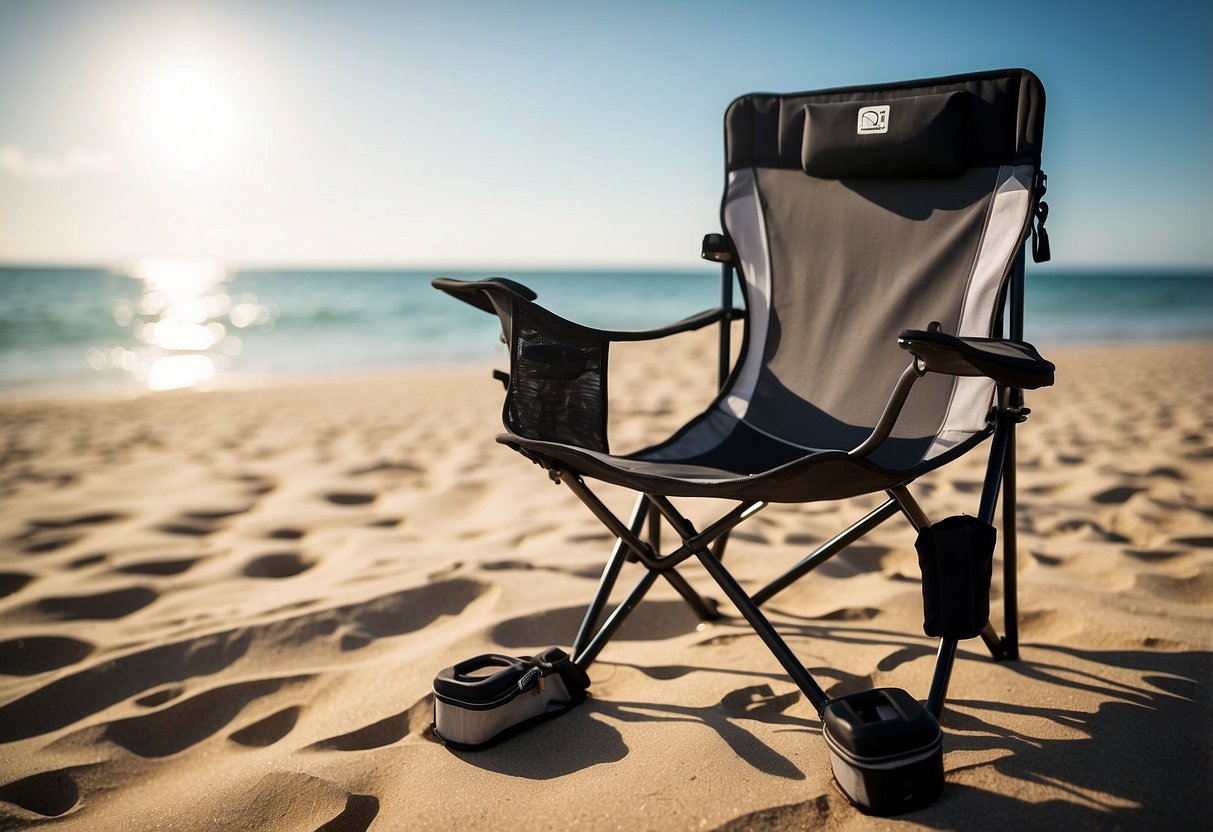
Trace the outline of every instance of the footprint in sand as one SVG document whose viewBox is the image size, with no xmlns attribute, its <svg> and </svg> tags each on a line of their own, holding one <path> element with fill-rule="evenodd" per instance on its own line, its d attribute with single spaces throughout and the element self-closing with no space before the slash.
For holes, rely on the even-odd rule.
<svg viewBox="0 0 1213 832">
<path fill-rule="evenodd" d="M 184 692 L 184 688 L 179 686 L 171 686 L 154 691 L 135 700 L 136 704 L 144 707 L 151 708 L 157 707 L 179 696 Z"/>
<path fill-rule="evenodd" d="M 1092 496 L 1092 501 L 1102 505 L 1117 505 L 1125 503 L 1136 494 L 1145 490 L 1144 488 L 1129 486 L 1118 486 L 1106 490 Z"/>
<path fill-rule="evenodd" d="M 463 578 L 450 578 L 336 609 L 335 614 L 348 622 L 347 631 L 342 636 L 340 644 L 342 650 L 356 650 L 379 638 L 400 635 L 422 629 L 443 615 L 456 615 L 493 588 L 490 584 Z"/>
<path fill-rule="evenodd" d="M 202 558 L 198 557 L 173 560 L 148 561 L 130 564 L 116 568 L 114 571 L 125 574 L 157 576 L 168 576 L 181 574 L 193 567 Z"/>
<path fill-rule="evenodd" d="M 75 559 L 68 564 L 68 568 L 75 570 L 86 568 L 103 562 L 107 559 L 108 555 L 104 553 L 95 553 Z"/>
<path fill-rule="evenodd" d="M 26 531 L 13 540 L 18 541 L 30 541 L 22 550 L 28 554 L 42 554 L 55 551 L 70 545 L 83 538 L 83 534 L 63 532 L 85 526 L 101 525 L 125 519 L 126 515 L 115 512 L 97 512 L 83 515 L 58 518 L 36 519 L 28 524 Z"/>
<path fill-rule="evenodd" d="M 384 460 L 369 466 L 353 469 L 348 472 L 350 476 L 361 476 L 378 473 L 383 474 L 416 474 L 423 473 L 423 468 L 407 461 L 388 461 Z"/>
<path fill-rule="evenodd" d="M 158 526 L 157 530 L 167 534 L 183 536 L 201 537 L 212 534 L 224 527 L 226 521 L 236 516 L 247 513 L 255 507 L 253 503 L 235 508 L 225 509 L 206 509 L 183 512 L 171 521 Z"/>
<path fill-rule="evenodd" d="M 1053 567 L 1061 564 L 1064 560 L 1059 557 L 1045 554 L 1034 550 L 1029 550 L 1028 553 L 1035 561 L 1045 566 Z"/>
<path fill-rule="evenodd" d="M 1177 538 L 1172 538 L 1172 542 L 1178 544 L 1185 546 L 1189 546 L 1201 548 L 1213 548 L 1213 537 L 1179 537 Z"/>
<path fill-rule="evenodd" d="M 301 706 L 291 706 L 253 723 L 230 734 L 228 738 L 237 744 L 249 747 L 266 747 L 277 742 L 287 735 L 296 725 L 301 710 Z"/>
<path fill-rule="evenodd" d="M 1124 554 L 1137 560 L 1148 562 L 1169 560 L 1182 554 L 1180 550 L 1165 550 L 1161 549 L 1157 550 L 1137 549 L 1127 548 L 1123 550 Z"/>
<path fill-rule="evenodd" d="M 584 607 L 576 606 L 552 610 L 505 620 L 493 627 L 489 636 L 496 644 L 511 648 L 544 646 L 565 639 L 573 639 L 584 615 Z M 700 621 L 693 611 L 682 601 L 654 601 L 638 605 L 613 638 L 620 641 L 639 641 L 662 640 L 695 632 Z"/>
<path fill-rule="evenodd" d="M 147 758 L 161 758 L 180 752 L 218 733 L 252 702 L 313 677 L 303 675 L 291 677 L 270 678 L 225 685 L 202 692 L 168 707 L 151 713 L 117 720 L 105 725 L 102 736 L 134 754 Z"/>
<path fill-rule="evenodd" d="M 70 768 L 66 768 L 32 775 L 0 786 L 0 800 L 16 805 L 32 813 L 48 817 L 58 817 L 64 815 L 77 805 L 79 798 L 79 789 Z"/>
<path fill-rule="evenodd" d="M 849 607 L 838 609 L 819 616 L 810 616 L 810 620 L 837 621 L 865 621 L 873 619 L 880 614 L 880 610 L 872 607 Z"/>
<path fill-rule="evenodd" d="M 369 504 L 373 502 L 377 499 L 377 495 L 372 493 L 354 492 L 330 492 L 323 497 L 332 504 L 344 506 L 356 506 Z"/>
<path fill-rule="evenodd" d="M 305 559 L 298 552 L 284 552 L 269 554 L 258 557 L 246 564 L 242 571 L 245 576 L 256 578 L 285 578 L 295 576 L 313 567 L 314 563 Z"/>
<path fill-rule="evenodd" d="M 34 609 L 46 617 L 58 620 L 110 620 L 125 617 L 149 605 L 158 598 L 158 592 L 146 587 L 132 587 L 93 595 L 52 597 L 40 599 L 33 604 Z"/>
<path fill-rule="evenodd" d="M 430 726 L 433 716 L 433 702 L 432 695 L 426 695 L 407 709 L 366 726 L 347 733 L 318 741 L 309 747 L 313 750 L 326 750 L 353 751 L 374 749 L 390 745 L 413 733 L 424 733 Z"/>
<path fill-rule="evenodd" d="M 5 572 L 0 574 L 0 599 L 15 594 L 34 580 L 34 576 L 25 573 L 15 572 Z"/>
<path fill-rule="evenodd" d="M 0 642 L 0 674 L 15 676 L 28 676 L 61 668 L 80 661 L 94 651 L 94 644 L 67 637 L 49 636 L 29 636 L 21 638 Z"/>
<path fill-rule="evenodd" d="M 36 541 L 25 546 L 22 551 L 27 554 L 43 554 L 55 551 L 70 545 L 83 538 L 79 535 L 71 535 L 67 536 L 60 536 L 48 539 Z"/>
</svg>

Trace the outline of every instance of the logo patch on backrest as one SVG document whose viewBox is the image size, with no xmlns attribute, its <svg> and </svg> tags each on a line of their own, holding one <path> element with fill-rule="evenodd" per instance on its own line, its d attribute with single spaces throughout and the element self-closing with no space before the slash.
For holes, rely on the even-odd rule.
<svg viewBox="0 0 1213 832">
<path fill-rule="evenodd" d="M 887 133 L 889 123 L 890 105 L 880 105 L 861 108 L 858 113 L 857 134 L 878 134 Z"/>
</svg>

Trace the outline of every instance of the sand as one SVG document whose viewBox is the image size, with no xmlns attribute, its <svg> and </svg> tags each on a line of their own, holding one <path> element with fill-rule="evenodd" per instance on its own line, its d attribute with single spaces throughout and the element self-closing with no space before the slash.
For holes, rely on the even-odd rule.
<svg viewBox="0 0 1213 832">
<path fill-rule="evenodd" d="M 1022 662 L 993 663 L 978 640 L 963 643 L 944 720 L 947 790 L 932 807 L 890 820 L 862 816 L 834 785 L 815 712 L 729 605 L 722 622 L 701 626 L 663 581 L 591 668 L 592 696 L 582 707 L 484 753 L 452 753 L 429 735 L 431 678 L 442 667 L 484 651 L 519 654 L 570 641 L 611 541 L 573 496 L 520 456 L 496 444 L 501 392 L 484 367 L 107 400 L 2 401 L 0 412 L 0 827 L 35 825 L 66 829 L 857 829 L 1194 829 L 1212 824 L 1213 343 L 1045 351 L 1059 366 L 1057 387 L 1028 395 L 1034 414 L 1020 432 Z M 934 646 L 924 635 L 912 530 L 897 519 L 769 603 L 771 617 L 830 694 L 890 684 L 926 697 Z M 684 369 L 692 356 L 710 361 L 711 341 L 702 332 L 614 352 L 612 434 L 619 450 L 661 437 L 709 400 L 712 384 Z M 727 560 L 741 581 L 754 589 L 879 502 L 872 497 L 763 511 L 731 541 Z M 984 461 L 979 452 L 911 487 L 933 518 L 976 509 Z M 702 592 L 722 598 L 697 564 L 683 570 Z M 719 507 L 679 503 L 699 523 Z M 607 504 L 626 512 L 629 496 L 607 488 Z"/>
</svg>

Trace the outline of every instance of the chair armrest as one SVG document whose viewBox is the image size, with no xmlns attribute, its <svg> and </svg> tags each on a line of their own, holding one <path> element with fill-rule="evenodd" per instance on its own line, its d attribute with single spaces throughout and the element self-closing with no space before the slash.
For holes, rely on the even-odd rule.
<svg viewBox="0 0 1213 832">
<path fill-rule="evenodd" d="M 744 317 L 745 311 L 741 309 L 719 307 L 703 311 L 668 325 L 652 329 L 639 331 L 599 331 L 611 341 L 632 341 L 653 340 L 680 333 L 696 330 L 723 320 L 737 320 Z"/>
<path fill-rule="evenodd" d="M 488 313 L 497 314 L 489 298 L 488 293 L 496 291 L 532 302 L 537 299 L 537 294 L 522 284 L 505 278 L 494 277 L 482 280 L 468 281 L 449 278 L 435 278 L 430 282 L 433 287 Z"/>
<path fill-rule="evenodd" d="M 1054 383 L 1055 365 L 1042 357 L 1032 344 L 1015 340 L 951 336 L 940 331 L 904 330 L 898 336 L 898 345 L 913 354 L 929 371 L 960 376 L 985 376 L 1007 387 L 1029 390 L 1050 386 Z"/>
<path fill-rule="evenodd" d="M 605 330 L 587 326 L 565 319 L 535 303 L 538 295 L 523 284 L 504 278 L 495 277 L 474 281 L 466 281 L 449 278 L 435 278 L 431 285 L 489 314 L 498 314 L 489 298 L 495 294 L 501 300 L 519 301 L 542 309 L 545 317 L 558 322 L 561 328 L 571 328 L 584 337 L 616 342 L 653 340 L 680 333 L 696 330 L 723 320 L 735 320 L 744 317 L 744 310 L 735 308 L 719 308 L 708 309 L 667 325 L 647 330 Z"/>
</svg>

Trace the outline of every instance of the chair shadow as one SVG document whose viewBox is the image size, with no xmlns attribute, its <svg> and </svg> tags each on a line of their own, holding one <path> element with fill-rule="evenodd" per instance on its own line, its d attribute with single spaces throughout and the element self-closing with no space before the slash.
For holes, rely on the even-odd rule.
<svg viewBox="0 0 1213 832">
<path fill-rule="evenodd" d="M 784 726 L 783 730 L 819 733 L 821 723 L 784 713 L 802 698 L 798 690 L 776 695 L 768 681 L 729 691 L 717 705 L 695 707 L 589 698 L 585 703 L 554 720 L 550 720 L 503 743 L 478 752 L 455 751 L 465 762 L 490 771 L 531 779 L 544 780 L 558 778 L 595 765 L 620 761 L 630 752 L 620 732 L 602 717 L 619 722 L 681 722 L 704 725 L 715 731 L 740 759 L 766 774 L 791 780 L 805 780 L 805 774 L 791 761 L 738 724 L 740 718 Z M 657 678 L 670 679 L 706 668 L 675 666 L 648 668 L 628 665 Z M 738 673 L 745 676 L 762 676 L 772 680 L 784 678 L 779 674 Z"/>
<path fill-rule="evenodd" d="M 1213 653 L 1208 651 L 1088 650 L 1044 644 L 1024 644 L 1027 658 L 1004 665 L 1010 671 L 1057 689 L 1059 703 L 1071 700 L 1066 691 L 1097 696 L 1098 710 L 975 700 L 951 699 L 943 719 L 947 751 L 1004 752 L 991 761 L 949 770 L 944 796 L 930 807 L 914 813 L 911 819 L 929 828 L 948 829 L 970 827 L 977 816 L 988 829 L 1120 828 L 1125 829 L 1190 828 L 1213 816 L 1213 746 L 1208 733 L 1213 721 Z M 778 730 L 820 734 L 820 721 L 786 713 L 801 698 L 798 691 L 775 695 L 770 682 L 787 682 L 786 675 L 690 665 L 651 666 L 623 665 L 658 679 L 673 679 L 694 672 L 723 672 L 746 678 L 746 683 L 710 706 L 694 707 L 592 698 L 579 708 L 490 750 L 459 755 L 471 764 L 502 773 L 545 780 L 624 758 L 629 750 L 620 732 L 608 722 L 683 722 L 711 727 L 742 761 L 765 774 L 790 780 L 806 779 L 794 763 L 740 725 L 742 718 L 779 726 Z M 861 643 L 880 642 L 894 648 L 895 664 L 931 652 L 919 639 L 861 628 L 785 624 L 785 634 Z M 954 781 L 958 771 L 989 766 L 1005 781 L 1025 781 L 1038 798 L 1042 788 L 1066 795 L 1039 801 Z M 1039 725 L 1042 719 L 1069 736 L 1039 740 L 1009 729 L 999 715 Z M 814 672 L 835 678 L 829 694 L 840 695 L 864 688 L 866 678 L 814 667 Z M 1140 685 L 1104 678 L 1099 667 L 1138 670 Z"/>
<path fill-rule="evenodd" d="M 1206 651 L 1088 650 L 1037 644 L 1024 646 L 1032 653 L 1055 653 L 1099 665 L 1143 671 L 1141 687 L 1110 681 L 1096 674 L 1041 660 L 1023 660 L 1006 666 L 1024 677 L 1048 683 L 1060 690 L 1080 691 L 1101 697 L 1095 713 L 1068 708 L 971 700 L 951 700 L 944 717 L 948 750 L 1003 751 L 1006 755 L 978 766 L 992 766 L 1000 775 L 1066 793 L 1068 798 L 1033 802 L 960 784 L 950 784 L 937 806 L 914 816 L 914 820 L 932 828 L 956 828 L 971 820 L 978 805 L 990 828 L 1041 829 L 1077 828 L 1184 829 L 1208 825 L 1213 807 L 1213 747 L 1209 732 L 1213 717 L 1209 686 L 1213 675 L 1213 653 Z M 1038 740 L 1017 735 L 997 724 L 997 713 L 1049 722 L 1080 738 Z"/>
</svg>

